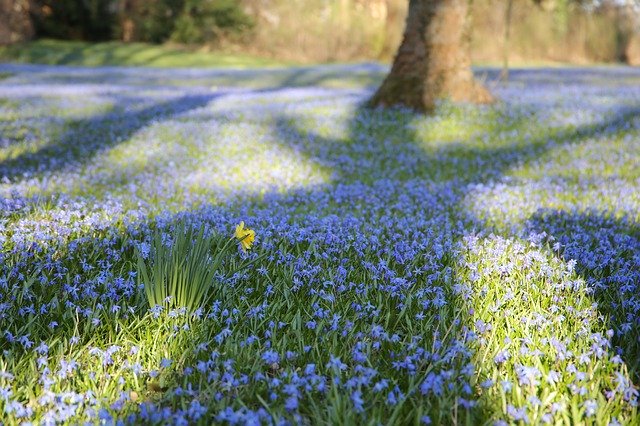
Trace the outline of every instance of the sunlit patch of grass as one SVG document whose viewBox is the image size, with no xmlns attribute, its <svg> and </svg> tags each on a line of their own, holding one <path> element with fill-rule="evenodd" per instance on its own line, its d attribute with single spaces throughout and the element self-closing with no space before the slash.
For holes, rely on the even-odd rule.
<svg viewBox="0 0 640 426">
<path fill-rule="evenodd" d="M 57 126 L 53 123 L 49 124 L 46 130 L 42 129 L 42 126 L 31 126 L 30 123 L 19 123 L 14 124 L 10 120 L 7 124 L 1 125 L 2 131 L 2 139 L 0 143 L 0 161 L 4 161 L 14 159 L 27 154 L 34 153 L 51 143 L 51 139 L 60 134 L 60 128 L 56 129 Z"/>
<path fill-rule="evenodd" d="M 0 98 L 0 108 L 7 108 L 2 110 L 3 111 L 3 117 L 5 116 L 4 114 L 8 114 L 11 110 L 16 108 L 21 103 L 16 100 L 9 98 Z"/>
<path fill-rule="evenodd" d="M 544 176 L 551 176 L 575 182 L 596 178 L 601 180 L 612 179 L 622 179 L 632 182 L 640 177 L 640 170 L 635 162 L 640 154 L 639 132 L 625 132 L 617 135 L 609 135 L 581 143 L 568 145 L 552 150 L 534 161 L 512 172 L 511 175 L 517 178 L 528 179 L 538 179 Z"/>
<path fill-rule="evenodd" d="M 555 143 L 545 152 L 509 170 L 502 182 L 475 187 L 467 196 L 468 207 L 481 217 L 488 219 L 492 226 L 502 229 L 520 225 L 539 209 L 554 209 L 566 211 L 587 211 L 595 209 L 606 212 L 613 217 L 619 218 L 625 216 L 639 221 L 640 198 L 634 188 L 640 176 L 640 172 L 636 164 L 640 149 L 637 130 L 632 129 L 603 134 L 593 134 L 573 143 Z"/>
<path fill-rule="evenodd" d="M 72 41 L 50 40 L 38 40 L 33 42 L 0 48 L 0 59 L 7 61 L 55 65 L 103 66 L 107 65 L 116 66 L 186 67 L 233 67 L 237 68 L 248 67 L 281 65 L 279 61 L 245 55 L 230 54 L 182 48 L 174 46 L 162 46 L 140 43 L 121 43 L 117 42 L 91 43 Z"/>
<path fill-rule="evenodd" d="M 438 115 L 426 120 L 416 119 L 409 125 L 416 133 L 420 139 L 426 143 L 425 148 L 446 147 L 453 143 L 462 141 L 469 142 L 475 141 L 480 142 L 479 136 L 492 133 L 491 128 L 501 117 L 500 112 L 490 109 L 481 110 L 477 108 L 455 106 L 446 103 L 440 106 Z M 500 127 L 503 131 L 506 123 L 501 123 Z"/>
<path fill-rule="evenodd" d="M 268 121 L 239 127 L 231 124 L 204 125 L 190 121 L 171 121 L 152 125 L 134 134 L 128 139 L 108 150 L 99 153 L 83 167 L 92 170 L 90 174 L 82 173 L 71 185 L 63 180 L 51 179 L 42 186 L 33 186 L 28 193 L 50 196 L 62 191 L 72 196 L 102 199 L 105 195 L 121 198 L 125 203 L 133 192 L 138 200 L 143 200 L 160 209 L 179 209 L 189 196 L 196 205 L 206 201 L 210 203 L 234 193 L 241 193 L 248 196 L 275 191 L 283 193 L 294 188 L 303 188 L 328 183 L 332 178 L 332 172 L 312 158 L 307 158 L 276 142 L 270 132 L 274 124 Z M 155 183 L 148 185 L 155 180 L 163 183 L 162 192 Z"/>
<path fill-rule="evenodd" d="M 574 271 L 575 264 L 566 264 L 552 255 L 551 247 L 538 247 L 534 244 L 496 238 L 482 241 L 473 236 L 458 278 L 469 285 L 469 294 L 473 296 L 468 300 L 475 331 L 478 335 L 476 361 L 481 400 L 493 414 L 494 420 L 504 419 L 510 422 L 518 420 L 517 411 L 521 410 L 523 418 L 535 423 L 590 417 L 595 424 L 606 424 L 614 418 L 621 422 L 631 422 L 636 418 L 637 408 L 631 407 L 627 410 L 610 406 L 599 388 L 617 389 L 616 378 L 620 371 L 611 360 L 614 354 L 609 354 L 610 344 L 605 337 L 608 333 L 607 320 L 598 312 L 589 296 L 590 291 L 584 281 Z M 579 402 L 583 398 L 591 400 L 599 407 L 596 416 L 585 413 L 585 406 Z M 601 351 L 600 359 L 594 360 L 590 357 L 594 351 Z M 571 395 L 579 392 L 582 398 L 578 399 Z M 581 361 L 581 356 L 590 356 Z"/>
</svg>

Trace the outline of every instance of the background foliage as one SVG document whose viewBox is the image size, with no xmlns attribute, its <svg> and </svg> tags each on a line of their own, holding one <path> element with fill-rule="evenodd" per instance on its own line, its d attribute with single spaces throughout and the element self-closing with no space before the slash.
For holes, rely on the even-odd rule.
<svg viewBox="0 0 640 426">
<path fill-rule="evenodd" d="M 26 22 L 28 26 L 5 25 L 10 31 L 0 31 L 0 45 L 31 38 L 35 32 L 35 37 L 82 41 L 111 41 L 161 43 L 165 42 L 234 53 L 241 53 L 298 62 L 373 60 L 390 61 L 402 37 L 408 0 L 85 0 L 19 0 L 13 9 L 0 1 L 0 23 Z M 551 61 L 581 63 L 614 62 L 640 63 L 639 0 L 473 0 L 472 5 L 472 58 L 475 62 L 490 63 L 502 62 L 507 51 L 512 63 L 532 64 Z M 507 27 L 511 36 L 506 41 Z"/>
<path fill-rule="evenodd" d="M 160 43 L 172 39 L 184 43 L 202 43 L 215 41 L 222 36 L 231 36 L 250 29 L 252 25 L 252 19 L 245 14 L 239 2 L 232 0 L 150 0 L 146 1 L 130 0 L 93 0 L 81 2 L 74 0 L 39 0 L 35 9 L 36 30 L 39 36 L 64 39 L 103 41 L 115 39 Z"/>
</svg>

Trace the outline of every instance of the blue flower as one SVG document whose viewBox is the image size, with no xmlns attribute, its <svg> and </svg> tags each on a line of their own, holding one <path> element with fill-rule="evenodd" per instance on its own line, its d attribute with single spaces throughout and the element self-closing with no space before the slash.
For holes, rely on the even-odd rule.
<svg viewBox="0 0 640 426">
<path fill-rule="evenodd" d="M 272 364 L 276 364 L 279 362 L 280 358 L 279 354 L 277 352 L 273 351 L 265 351 L 262 355 L 262 359 L 265 363 L 270 365 Z"/>
<path fill-rule="evenodd" d="M 360 413 L 364 411 L 364 407 L 363 406 L 364 402 L 362 398 L 362 392 L 359 390 L 355 390 L 351 395 L 351 400 L 353 404 L 354 408 L 356 412 Z"/>
</svg>

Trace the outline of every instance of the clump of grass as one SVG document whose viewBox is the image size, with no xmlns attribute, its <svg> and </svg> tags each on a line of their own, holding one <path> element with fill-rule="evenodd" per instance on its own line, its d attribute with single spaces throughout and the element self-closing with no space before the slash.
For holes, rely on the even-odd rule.
<svg viewBox="0 0 640 426">
<path fill-rule="evenodd" d="M 138 249 L 136 253 L 138 278 L 144 286 L 144 292 L 150 307 L 160 306 L 185 307 L 192 311 L 203 305 L 211 294 L 210 291 L 216 284 L 221 285 L 221 268 L 224 258 L 229 255 L 229 249 L 233 240 L 207 233 L 203 227 L 195 228 L 184 223 L 179 223 L 170 235 L 158 230 L 154 232 L 148 252 Z"/>
</svg>

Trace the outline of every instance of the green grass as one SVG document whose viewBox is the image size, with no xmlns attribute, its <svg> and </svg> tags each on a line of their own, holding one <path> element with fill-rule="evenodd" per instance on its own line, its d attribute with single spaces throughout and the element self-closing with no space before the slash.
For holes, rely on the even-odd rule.
<svg viewBox="0 0 640 426">
<path fill-rule="evenodd" d="M 92 66 L 139 66 L 162 67 L 225 67 L 244 68 L 286 65 L 279 61 L 247 55 L 205 51 L 176 46 L 156 45 L 141 43 L 129 43 L 115 42 L 93 43 L 42 39 L 37 41 L 6 47 L 0 47 L 0 61 L 25 63 L 57 65 Z"/>
<path fill-rule="evenodd" d="M 537 72 L 550 85 L 516 90 L 492 107 L 441 105 L 430 118 L 403 111 L 354 110 L 347 88 L 340 92 L 300 88 L 225 95 L 203 103 L 167 100 L 143 85 L 121 86 L 117 75 L 106 75 L 120 96 L 105 97 L 102 86 L 74 95 L 54 93 L 67 71 L 50 71 L 37 75 L 19 75 L 8 84 L 31 79 L 34 90 L 52 81 L 51 94 L 33 99 L 7 98 L 0 163 L 13 180 L 0 181 L 2 241 L 0 256 L 0 332 L 7 330 L 15 339 L 0 334 L 0 414 L 16 400 L 34 409 L 33 422 L 43 423 L 63 405 L 70 411 L 67 424 L 99 421 L 91 414 L 95 407 L 119 420 L 143 412 L 142 403 L 154 403 L 183 417 L 195 400 L 210 410 L 200 424 L 225 423 L 214 416 L 226 409 L 265 409 L 274 419 L 306 424 L 418 424 L 428 414 L 433 424 L 526 424 L 517 419 L 523 409 L 528 424 L 579 425 L 638 424 L 637 406 L 621 394 L 634 391 L 639 355 L 637 327 L 626 330 L 627 317 L 635 321 L 636 286 L 630 292 L 625 277 L 636 282 L 640 235 L 637 157 L 640 152 L 640 111 L 624 111 L 637 99 L 613 72 L 590 82 L 602 90 L 576 99 L 560 85 L 571 82 L 551 70 Z M 212 231 L 216 238 L 203 245 L 225 244 L 241 219 L 256 230 L 256 244 L 247 255 L 230 251 L 219 266 L 225 285 L 211 288 L 212 303 L 200 311 L 147 309 L 144 291 L 152 279 L 136 268 L 137 252 L 145 241 L 164 265 L 193 264 L 205 250 L 189 253 L 184 238 L 180 249 L 157 254 L 162 238 L 182 223 Z M 83 404 L 48 399 L 48 395 L 94 395 Z M 170 110 L 151 108 L 128 95 L 133 92 Z M 108 71 L 88 69 L 83 78 L 103 80 Z M 286 408 L 293 383 L 300 407 Z M 23 422 L 16 411 L 7 414 L 7 426 Z M 364 412 L 357 410 L 355 391 L 361 392 Z M 250 258 L 256 264 L 234 274 Z M 381 391 L 373 387 L 384 380 L 389 385 Z"/>
</svg>

